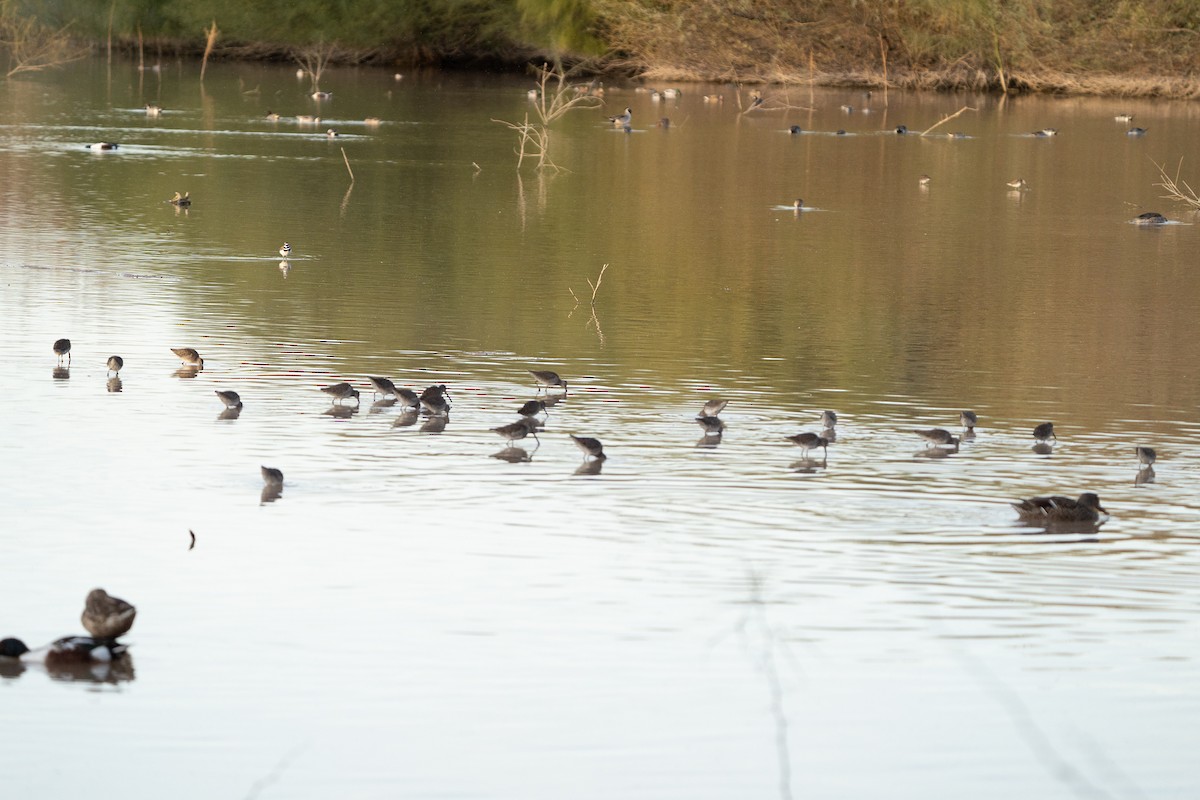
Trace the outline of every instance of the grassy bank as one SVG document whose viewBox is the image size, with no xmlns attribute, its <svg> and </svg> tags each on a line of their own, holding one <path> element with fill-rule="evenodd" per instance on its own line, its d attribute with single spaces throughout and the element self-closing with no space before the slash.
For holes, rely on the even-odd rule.
<svg viewBox="0 0 1200 800">
<path fill-rule="evenodd" d="M 337 42 L 341 60 L 398 63 L 486 62 L 517 65 L 549 56 L 594 60 L 599 69 L 619 70 L 657 80 L 717 80 L 1011 91 L 1041 91 L 1200 97 L 1200 4 L 1192 0 L 508 0 L 268 0 L 113 0 L 107 5 L 88 0 L 4 0 L 49 27 L 71 23 L 71 32 L 101 46 L 110 39 L 127 48 L 142 40 L 152 52 L 199 52 L 204 48 L 204 29 L 215 19 L 221 31 L 214 57 L 284 57 L 306 44 Z"/>
</svg>

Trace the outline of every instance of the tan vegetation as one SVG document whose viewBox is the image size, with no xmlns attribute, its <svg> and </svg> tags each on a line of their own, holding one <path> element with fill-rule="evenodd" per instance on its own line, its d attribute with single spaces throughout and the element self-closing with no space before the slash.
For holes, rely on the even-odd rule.
<svg viewBox="0 0 1200 800">
<path fill-rule="evenodd" d="M 1193 210 L 1200 210 L 1200 197 L 1185 180 L 1180 178 L 1180 173 L 1182 166 L 1182 158 L 1178 164 L 1174 176 L 1169 175 L 1165 169 L 1165 165 L 1156 163 L 1155 164 L 1159 171 L 1160 178 L 1159 182 L 1153 185 L 1163 188 L 1167 193 L 1162 195 L 1163 199 L 1170 199 L 1184 204 Z"/>
<path fill-rule="evenodd" d="M 1067 0 L 1050 4 L 1024 0 L 744 0 L 735 4 L 718 0 L 597 0 L 605 40 L 620 56 L 617 62 L 651 80 L 715 80 L 928 89 L 1055 92 L 1200 97 L 1200 4 L 1165 1 Z"/>
<path fill-rule="evenodd" d="M 3 0 L 0 4 L 0 50 L 7 59 L 6 77 L 60 66 L 88 55 L 89 48 L 73 40 L 65 27 L 55 28 L 42 24 L 36 17 L 23 15 L 12 0 Z"/>
</svg>

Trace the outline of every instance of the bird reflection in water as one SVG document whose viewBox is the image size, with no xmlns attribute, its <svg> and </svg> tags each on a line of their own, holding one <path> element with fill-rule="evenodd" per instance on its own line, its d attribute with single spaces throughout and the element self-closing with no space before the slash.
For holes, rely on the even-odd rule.
<svg viewBox="0 0 1200 800">
<path fill-rule="evenodd" d="M 607 458 L 598 458 L 590 460 L 586 460 L 574 471 L 574 475 L 581 476 L 585 476 L 600 475 L 603 466 L 606 462 Z"/>
<path fill-rule="evenodd" d="M 419 430 L 423 433 L 439 433 L 445 430 L 449 421 L 448 411 L 441 414 L 429 416 L 421 426 Z"/>
<path fill-rule="evenodd" d="M 123 391 L 123 383 L 119 377 L 113 377 L 106 380 L 106 390 L 110 393 L 119 393 Z"/>
<path fill-rule="evenodd" d="M 369 408 L 368 414 L 377 414 L 396 405 L 397 401 L 396 397 L 391 397 L 374 401 Z"/>
<path fill-rule="evenodd" d="M 241 404 L 228 407 L 218 414 L 217 420 L 226 421 L 235 420 L 239 418 L 243 408 Z"/>
<path fill-rule="evenodd" d="M 284 279 L 287 278 L 291 268 L 290 262 L 286 259 L 280 261 L 278 266 L 281 273 Z"/>
<path fill-rule="evenodd" d="M 794 462 L 789 465 L 789 469 L 794 472 L 805 474 L 810 474 L 827 468 L 827 458 L 818 459 L 805 457 Z"/>
<path fill-rule="evenodd" d="M 1145 466 L 1139 470 L 1135 476 L 1135 486 L 1138 486 L 1155 482 L 1155 472 L 1152 466 Z"/>
<path fill-rule="evenodd" d="M 1033 445 L 1031 449 L 1035 454 L 1044 455 L 1049 455 L 1053 453 L 1054 447 L 1048 442 L 1038 442 Z"/>
<path fill-rule="evenodd" d="M 419 418 L 419 413 L 415 410 L 410 409 L 399 414 L 392 424 L 392 428 L 405 427 L 409 427 L 416 423 Z"/>
<path fill-rule="evenodd" d="M 352 406 L 336 404 L 326 409 L 322 414 L 338 419 L 348 419 L 357 414 L 359 410 L 358 406 Z"/>
<path fill-rule="evenodd" d="M 69 367 L 56 366 L 52 371 L 52 378 L 55 380 L 68 380 L 70 377 L 70 371 Z"/>
<path fill-rule="evenodd" d="M 16 679 L 28 671 L 43 671 L 53 680 L 59 681 L 114 685 L 132 681 L 136 678 L 132 654 L 126 653 L 119 658 L 112 661 L 95 661 L 79 663 L 57 663 L 47 664 L 35 662 L 23 662 L 16 659 L 0 658 L 0 679 Z"/>
<path fill-rule="evenodd" d="M 181 367 L 174 372 L 175 377 L 183 379 L 192 379 L 196 377 L 200 371 L 200 367 L 196 365 L 187 365 Z"/>
<path fill-rule="evenodd" d="M 490 457 L 510 463 L 528 463 L 532 461 L 532 454 L 520 447 L 514 446 L 510 446 L 490 455 Z"/>
</svg>

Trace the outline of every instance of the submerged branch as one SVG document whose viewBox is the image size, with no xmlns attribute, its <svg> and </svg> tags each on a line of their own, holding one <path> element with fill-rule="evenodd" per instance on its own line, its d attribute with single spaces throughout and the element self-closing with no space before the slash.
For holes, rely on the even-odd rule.
<svg viewBox="0 0 1200 800">
<path fill-rule="evenodd" d="M 1164 199 L 1168 199 L 1183 203 L 1194 209 L 1200 210 L 1200 198 L 1188 183 L 1180 178 L 1180 172 L 1183 160 L 1181 156 L 1174 177 L 1169 176 L 1165 170 L 1165 165 L 1154 162 L 1159 171 L 1160 180 L 1154 185 L 1166 190 L 1167 194 L 1160 196 Z"/>
</svg>

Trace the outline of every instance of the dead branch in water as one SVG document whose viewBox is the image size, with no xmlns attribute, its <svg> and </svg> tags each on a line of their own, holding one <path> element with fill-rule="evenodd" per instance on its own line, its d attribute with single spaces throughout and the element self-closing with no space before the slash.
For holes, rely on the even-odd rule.
<svg viewBox="0 0 1200 800">
<path fill-rule="evenodd" d="M 559 64 L 552 68 L 545 64 L 537 68 L 538 86 L 533 103 L 537 121 L 531 123 L 529 113 L 525 114 L 523 121 L 519 123 L 493 118 L 492 121 L 506 126 L 518 133 L 518 144 L 515 151 L 518 156 L 517 170 L 520 170 L 526 157 L 536 158 L 538 170 L 562 171 L 550 156 L 550 124 L 572 110 L 599 107 L 603 102 L 592 93 L 595 87 L 567 83 L 567 79 L 576 72 L 576 68 L 564 71 Z"/>
<path fill-rule="evenodd" d="M 67 31 L 67 27 L 53 28 L 44 25 L 34 17 L 21 15 L 11 3 L 5 2 L 0 5 L 0 50 L 9 58 L 5 78 L 24 72 L 32 72 L 64 65 L 87 56 L 87 49 L 73 42 Z"/>
<path fill-rule="evenodd" d="M 214 47 L 219 31 L 214 18 L 211 27 L 205 29 L 206 39 L 206 44 L 202 60 L 202 65 L 200 75 L 201 82 L 203 82 L 209 57 Z"/>
<path fill-rule="evenodd" d="M 1183 203 L 1193 209 L 1200 210 L 1200 198 L 1188 183 L 1180 178 L 1180 173 L 1182 162 L 1181 157 L 1174 177 L 1169 176 L 1165 170 L 1165 165 L 1154 162 L 1159 171 L 1160 180 L 1153 185 L 1166 189 L 1167 194 L 1160 196 L 1164 199 L 1168 199 Z"/>
<path fill-rule="evenodd" d="M 339 148 L 343 156 L 344 162 L 346 166 L 351 179 L 351 184 L 354 184 L 355 178 L 349 162 L 345 152 L 344 148 Z"/>
<path fill-rule="evenodd" d="M 955 118 L 966 111 L 975 111 L 976 109 L 968 106 L 964 106 L 952 114 L 945 117 L 921 133 L 922 136 L 926 135 L 931 131 L 945 123 Z"/>
</svg>

